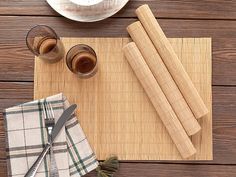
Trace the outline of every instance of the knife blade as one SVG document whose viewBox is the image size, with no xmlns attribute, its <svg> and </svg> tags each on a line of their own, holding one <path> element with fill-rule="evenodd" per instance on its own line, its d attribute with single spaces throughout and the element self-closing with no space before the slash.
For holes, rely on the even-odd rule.
<svg viewBox="0 0 236 177">
<path fill-rule="evenodd" d="M 51 137 L 51 141 L 47 143 L 43 150 L 37 159 L 32 166 L 28 171 L 24 177 L 33 177 L 35 176 L 38 169 L 40 165 L 44 158 L 51 146 L 51 145 L 62 128 L 66 122 L 71 116 L 71 115 L 75 110 L 77 106 L 78 105 L 74 104 L 72 105 L 64 111 L 58 120 L 54 127 L 52 131 Z"/>
<path fill-rule="evenodd" d="M 71 115 L 75 110 L 77 106 L 78 105 L 74 104 L 72 105 L 64 111 L 58 120 L 54 127 L 52 131 L 51 138 L 52 143 L 60 131 L 62 127 L 63 127 L 65 123 Z"/>
</svg>

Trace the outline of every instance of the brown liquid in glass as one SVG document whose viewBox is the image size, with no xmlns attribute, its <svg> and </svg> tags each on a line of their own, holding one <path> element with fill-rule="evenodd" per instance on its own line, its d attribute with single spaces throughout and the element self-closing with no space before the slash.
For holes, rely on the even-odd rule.
<svg viewBox="0 0 236 177">
<path fill-rule="evenodd" d="M 79 72 L 85 74 L 83 73 L 88 73 L 93 70 L 96 64 L 96 60 L 94 56 L 88 53 L 83 53 L 76 55 L 73 59 L 72 63 L 72 67 L 74 71 L 75 72 Z"/>
<path fill-rule="evenodd" d="M 50 51 L 56 47 L 57 43 L 56 39 L 48 39 L 44 40 L 41 44 L 39 48 L 39 53 L 42 54 L 46 54 L 50 52 Z"/>
</svg>

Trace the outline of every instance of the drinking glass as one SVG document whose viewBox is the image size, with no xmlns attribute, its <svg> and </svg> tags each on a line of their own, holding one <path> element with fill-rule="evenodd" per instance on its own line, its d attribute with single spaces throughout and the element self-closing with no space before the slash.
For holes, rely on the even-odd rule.
<svg viewBox="0 0 236 177">
<path fill-rule="evenodd" d="M 74 46 L 68 51 L 68 52 L 66 56 L 66 62 L 67 66 L 73 73 L 77 74 L 79 78 L 89 78 L 95 75 L 98 69 L 97 68 L 97 57 L 95 52 L 90 46 L 83 44 L 79 44 Z"/>
<path fill-rule="evenodd" d="M 53 63 L 57 62 L 63 58 L 65 53 L 64 47 L 60 39 L 54 30 L 48 26 L 44 25 L 38 25 L 29 30 L 29 32 L 27 34 L 26 39 L 26 43 L 28 47 L 31 51 L 33 53 L 41 59 L 48 62 Z"/>
</svg>

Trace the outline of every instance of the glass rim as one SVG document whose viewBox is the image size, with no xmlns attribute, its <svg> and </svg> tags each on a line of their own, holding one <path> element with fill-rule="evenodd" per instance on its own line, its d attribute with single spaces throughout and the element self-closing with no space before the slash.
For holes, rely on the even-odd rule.
<svg viewBox="0 0 236 177">
<path fill-rule="evenodd" d="M 34 26 L 29 30 L 28 31 L 25 38 L 26 44 L 28 48 L 31 52 L 37 56 L 41 55 L 40 54 L 35 52 L 29 45 L 28 41 L 27 40 L 28 37 L 30 32 L 34 29 L 41 26 L 42 27 L 46 27 L 50 29 L 56 37 L 56 39 L 57 39 L 56 41 L 56 45 L 52 48 L 52 50 L 56 48 L 57 46 L 58 41 L 57 41 L 58 40 L 60 39 L 56 32 L 55 31 L 55 30 L 50 27 L 50 26 L 42 24 L 39 24 Z"/>
<path fill-rule="evenodd" d="M 77 74 L 81 75 L 86 76 L 94 72 L 94 71 L 97 67 L 97 57 L 96 53 L 93 48 L 86 44 L 84 44 L 80 43 L 82 44 L 77 44 L 70 48 L 67 53 L 65 59 L 66 59 L 66 63 L 67 67 L 71 70 L 72 69 L 68 64 L 67 60 L 68 56 L 72 49 L 73 49 L 78 46 L 83 45 L 91 49 L 95 56 L 96 60 L 94 68 L 90 71 L 86 73 L 77 72 L 76 74 Z M 76 56 L 78 54 L 77 52 Z"/>
</svg>

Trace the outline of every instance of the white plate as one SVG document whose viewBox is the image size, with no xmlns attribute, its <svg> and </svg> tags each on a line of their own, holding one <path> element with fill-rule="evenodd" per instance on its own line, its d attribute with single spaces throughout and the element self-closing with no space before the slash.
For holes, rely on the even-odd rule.
<svg viewBox="0 0 236 177">
<path fill-rule="evenodd" d="M 72 2 L 78 5 L 85 6 L 89 6 L 97 4 L 103 1 L 104 0 L 69 0 Z"/>
<path fill-rule="evenodd" d="M 130 0 L 47 0 L 48 4 L 56 11 L 63 16 L 72 20 L 83 22 L 92 22 L 102 20 L 109 17 L 113 15 L 125 6 L 125 4 Z"/>
</svg>

